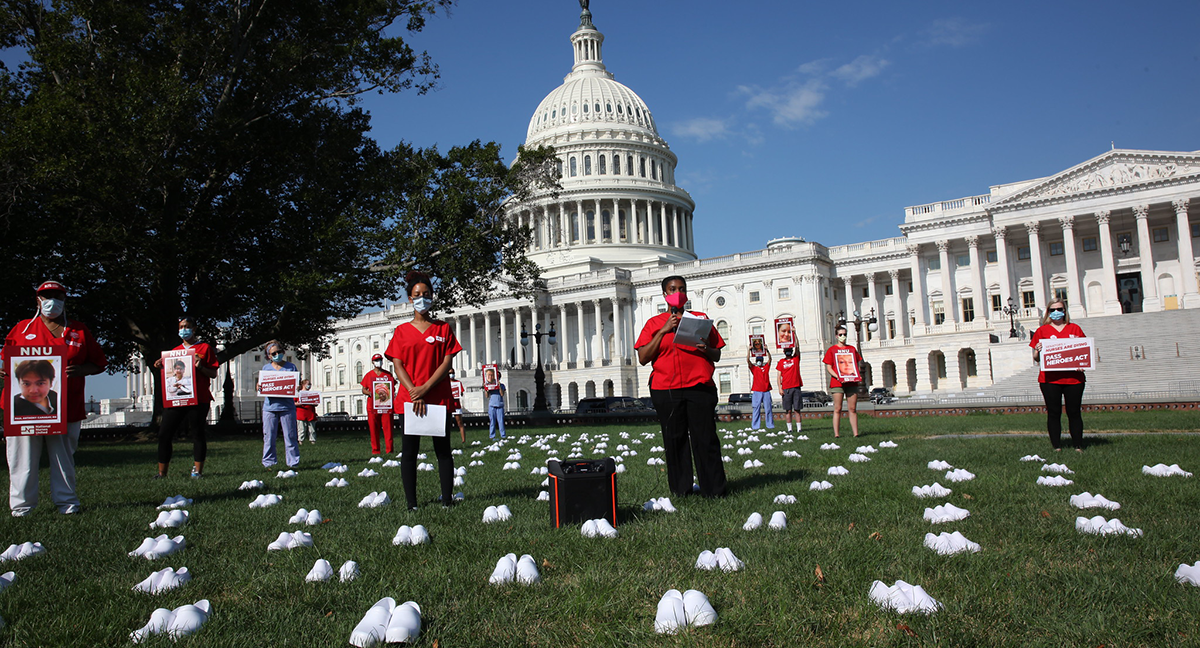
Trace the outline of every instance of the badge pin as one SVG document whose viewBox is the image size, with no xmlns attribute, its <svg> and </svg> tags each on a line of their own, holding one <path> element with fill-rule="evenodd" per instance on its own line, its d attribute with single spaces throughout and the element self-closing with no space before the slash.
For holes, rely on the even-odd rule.
<svg viewBox="0 0 1200 648">
<path fill-rule="evenodd" d="M 37 337 L 36 334 L 26 334 L 25 339 L 29 340 L 33 340 Z"/>
<path fill-rule="evenodd" d="M 428 336 L 426 339 L 427 342 L 432 344 L 433 343 L 435 342 L 435 337 L 433 336 Z"/>
</svg>

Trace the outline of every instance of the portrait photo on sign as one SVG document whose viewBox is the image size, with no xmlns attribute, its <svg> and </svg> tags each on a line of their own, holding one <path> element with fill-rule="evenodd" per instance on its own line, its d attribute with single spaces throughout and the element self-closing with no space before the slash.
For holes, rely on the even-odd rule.
<svg viewBox="0 0 1200 648">
<path fill-rule="evenodd" d="M 372 394 L 374 402 L 377 407 L 390 404 L 392 395 L 390 383 L 385 380 L 373 382 L 373 387 Z"/>
<path fill-rule="evenodd" d="M 784 317 L 775 319 L 777 348 L 785 349 L 794 347 L 795 341 L 793 319 L 790 317 Z"/>
<path fill-rule="evenodd" d="M 53 423 L 62 422 L 60 387 L 64 377 L 61 365 L 61 356 L 24 356 L 10 358 L 9 377 L 9 392 L 12 396 L 11 409 L 11 420 L 16 423 L 32 422 Z"/>
<path fill-rule="evenodd" d="M 859 375 L 854 353 L 850 352 L 837 352 L 835 355 L 835 368 L 838 374 L 840 382 L 855 382 L 859 381 Z"/>
<path fill-rule="evenodd" d="M 760 356 L 765 354 L 765 349 L 764 336 L 759 334 L 750 335 L 750 344 L 752 355 Z"/>
<path fill-rule="evenodd" d="M 191 406 L 200 403 L 195 388 L 195 372 L 196 356 L 193 349 L 165 351 L 162 355 L 162 396 L 164 406 L 170 408 Z"/>
<path fill-rule="evenodd" d="M 498 370 L 496 365 L 484 365 L 483 370 L 483 376 L 484 388 L 488 390 L 499 389 L 499 383 Z"/>
</svg>

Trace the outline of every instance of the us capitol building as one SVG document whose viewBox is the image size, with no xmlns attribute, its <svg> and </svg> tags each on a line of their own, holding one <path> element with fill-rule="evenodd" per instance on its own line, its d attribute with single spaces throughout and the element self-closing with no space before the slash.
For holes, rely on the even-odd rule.
<svg viewBox="0 0 1200 648">
<path fill-rule="evenodd" d="M 439 315 L 452 325 L 465 350 L 455 358 L 454 371 L 467 388 L 463 403 L 468 412 L 484 412 L 480 364 L 501 363 L 512 410 L 533 405 L 535 346 L 532 335 L 524 347 L 520 332 L 556 330 L 556 344 L 541 343 L 550 407 L 572 409 L 580 398 L 609 395 L 648 396 L 649 366 L 638 366 L 633 344 L 646 320 L 665 309 L 659 282 L 672 273 L 687 277 L 691 309 L 708 313 L 728 345 L 714 375 L 721 395 L 749 391 L 750 379 L 745 360 L 749 334 L 764 333 L 772 344 L 775 317 L 793 316 L 807 389 L 824 389 L 827 382 L 820 361 L 840 314 L 875 314 L 877 331 L 863 327 L 861 344 L 871 385 L 890 387 L 899 395 L 985 390 L 1030 365 L 1027 340 L 1010 338 L 1010 317 L 1002 310 L 1013 300 L 1018 330 L 1032 330 L 1049 299 L 1063 298 L 1076 322 L 1130 312 L 1200 308 L 1194 246 L 1200 224 L 1189 220 L 1189 209 L 1200 209 L 1200 152 L 1112 150 L 1048 177 L 994 186 L 983 194 L 907 207 L 899 236 L 833 247 L 796 237 L 774 239 L 763 249 L 699 259 L 694 250 L 695 202 L 674 180 L 678 159 L 658 131 L 652 111 L 634 91 L 615 80 L 602 61 L 603 38 L 585 9 L 578 29 L 569 37 L 575 62 L 565 80 L 538 104 L 529 122 L 526 145 L 554 147 L 562 169 L 562 191 L 525 202 L 507 215 L 534 230 L 529 257 L 541 267 L 545 285 L 534 300 L 501 299 Z M 413 316 L 407 303 L 341 321 L 325 358 L 298 363 L 324 398 L 319 413 L 363 414 L 366 405 L 358 384 L 374 353 L 383 353 L 393 329 Z M 229 363 L 239 397 L 250 403 L 262 357 L 249 353 Z M 131 377 L 130 395 L 147 394 L 148 372 Z"/>
</svg>

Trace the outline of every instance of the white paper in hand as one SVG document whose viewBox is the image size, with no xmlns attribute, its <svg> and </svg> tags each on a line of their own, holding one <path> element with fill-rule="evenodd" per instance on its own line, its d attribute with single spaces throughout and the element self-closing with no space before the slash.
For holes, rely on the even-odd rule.
<svg viewBox="0 0 1200 648">
<path fill-rule="evenodd" d="M 712 320 L 695 315 L 685 310 L 674 332 L 674 344 L 695 347 L 703 340 L 707 341 L 713 325 Z"/>
<path fill-rule="evenodd" d="M 415 415 L 412 402 L 405 402 L 404 407 L 404 434 L 441 437 L 446 435 L 447 427 L 447 408 L 443 405 L 426 405 L 426 413 L 424 417 Z"/>
</svg>

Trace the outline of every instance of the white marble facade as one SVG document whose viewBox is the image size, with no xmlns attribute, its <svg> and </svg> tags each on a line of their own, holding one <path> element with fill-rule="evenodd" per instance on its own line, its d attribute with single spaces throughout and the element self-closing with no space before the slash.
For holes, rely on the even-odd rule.
<svg viewBox="0 0 1200 648">
<path fill-rule="evenodd" d="M 601 395 L 648 396 L 649 367 L 638 367 L 633 345 L 645 321 L 664 309 L 659 282 L 672 273 L 687 277 L 692 308 L 712 317 L 729 344 L 714 376 L 722 393 L 749 391 L 750 378 L 744 361 L 749 334 L 763 332 L 773 341 L 773 318 L 794 317 L 807 389 L 824 389 L 820 360 L 839 313 L 876 314 L 879 329 L 861 342 L 871 382 L 904 393 L 941 393 L 986 388 L 1012 374 L 1013 363 L 995 360 L 1012 352 L 1009 317 L 1000 311 L 1012 298 L 1020 327 L 1033 327 L 1042 308 L 1057 294 L 1067 301 L 1073 319 L 1200 306 L 1194 243 L 1200 234 L 1200 220 L 1188 215 L 1200 209 L 1200 152 L 1112 150 L 1053 176 L 991 187 L 985 194 L 906 208 L 899 237 L 831 247 L 799 238 L 779 238 L 759 250 L 699 260 L 693 248 L 694 201 L 673 181 L 677 158 L 659 135 L 649 106 L 605 69 L 601 56 L 603 37 L 588 21 L 570 36 L 575 59 L 570 75 L 538 105 L 528 127 L 527 145 L 553 145 L 562 163 L 562 191 L 510 209 L 508 215 L 535 230 L 529 257 L 541 266 L 547 287 L 533 300 L 494 299 L 484 307 L 436 313 L 451 323 L 464 347 L 454 366 L 467 388 L 464 406 L 475 413 L 483 410 L 480 364 L 502 363 L 513 409 L 532 406 L 534 345 L 521 346 L 520 331 L 555 328 L 558 344 L 541 346 L 551 407 L 571 409 L 580 398 Z M 303 370 L 324 397 L 320 411 L 361 414 L 366 403 L 357 385 L 373 354 L 384 350 L 395 326 L 411 318 L 411 308 L 405 303 L 342 321 L 323 358 L 303 361 Z M 234 362 L 237 393 L 251 398 L 258 362 L 246 355 Z"/>
</svg>

